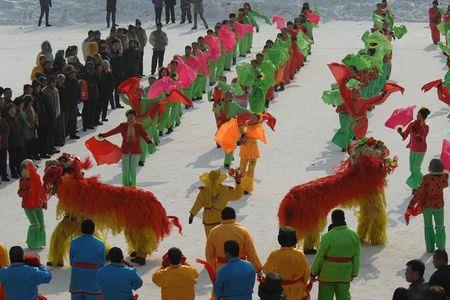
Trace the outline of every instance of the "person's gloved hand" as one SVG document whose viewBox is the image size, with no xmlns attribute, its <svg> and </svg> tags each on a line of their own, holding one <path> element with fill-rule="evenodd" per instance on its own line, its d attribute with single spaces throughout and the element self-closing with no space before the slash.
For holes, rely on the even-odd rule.
<svg viewBox="0 0 450 300">
<path fill-rule="evenodd" d="M 191 214 L 190 214 L 189 218 L 189 222 L 188 220 L 189 224 L 191 224 L 193 223 L 193 219 L 195 217 Z"/>
</svg>

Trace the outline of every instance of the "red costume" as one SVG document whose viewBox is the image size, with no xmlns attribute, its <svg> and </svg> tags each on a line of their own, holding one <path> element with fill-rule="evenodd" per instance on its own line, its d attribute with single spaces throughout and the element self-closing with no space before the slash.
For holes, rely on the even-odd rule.
<svg viewBox="0 0 450 300">
<path fill-rule="evenodd" d="M 442 20 L 442 15 L 440 12 L 438 7 L 433 7 L 429 9 L 429 22 L 433 43 L 436 44 L 440 41 L 440 34 L 439 30 L 437 26 Z"/>
<path fill-rule="evenodd" d="M 119 133 L 122 135 L 123 139 L 121 149 L 122 153 L 139 154 L 141 153 L 140 138 L 144 139 L 147 143 L 151 142 L 148 136 L 143 128 L 141 124 L 135 123 L 134 125 L 135 139 L 128 139 L 128 132 L 129 124 L 126 122 L 120 124 L 120 125 L 104 134 L 103 135 L 105 138 Z"/>
</svg>

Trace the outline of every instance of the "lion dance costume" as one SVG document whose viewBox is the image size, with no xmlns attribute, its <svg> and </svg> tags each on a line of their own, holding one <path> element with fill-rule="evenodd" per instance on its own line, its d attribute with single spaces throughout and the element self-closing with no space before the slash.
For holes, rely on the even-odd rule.
<svg viewBox="0 0 450 300">
<path fill-rule="evenodd" d="M 306 183 L 292 188 L 282 201 L 279 208 L 278 215 L 280 226 L 290 226 L 296 229 L 298 238 L 303 238 L 305 252 L 309 253 L 318 247 L 320 235 L 326 224 L 326 218 L 330 211 L 337 207 L 359 207 L 358 220 L 358 233 L 362 241 L 371 245 L 384 245 L 387 241 L 387 225 L 386 202 L 384 190 L 386 183 L 386 178 L 397 165 L 397 158 L 389 159 L 389 151 L 382 141 L 378 141 L 372 138 L 366 138 L 351 147 L 349 151 L 350 157 L 338 166 L 335 174 Z"/>
<path fill-rule="evenodd" d="M 144 258 L 155 250 L 162 239 L 170 233 L 171 228 L 174 224 L 181 231 L 181 227 L 176 217 L 167 216 L 165 209 L 151 192 L 129 187 L 113 186 L 105 184 L 99 181 L 98 177 L 84 178 L 82 171 L 90 167 L 89 158 L 83 162 L 76 158 L 64 153 L 58 160 L 47 165 L 44 177 L 44 187 L 48 193 L 58 196 L 57 216 L 64 216 L 52 234 L 48 256 L 50 265 L 57 266 L 62 266 L 68 251 L 69 244 L 72 238 L 80 234 L 80 223 L 87 218 L 92 219 L 99 230 L 110 230 L 114 235 L 124 232 L 129 248 L 129 253 L 134 253 L 140 258 Z"/>
</svg>

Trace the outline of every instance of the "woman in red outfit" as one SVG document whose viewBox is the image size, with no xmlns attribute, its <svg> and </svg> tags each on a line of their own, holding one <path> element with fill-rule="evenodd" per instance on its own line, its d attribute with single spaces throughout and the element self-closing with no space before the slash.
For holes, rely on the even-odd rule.
<svg viewBox="0 0 450 300">
<path fill-rule="evenodd" d="M 147 143 L 151 144 L 151 141 L 141 124 L 136 121 L 137 113 L 133 110 L 129 110 L 126 112 L 127 122 L 122 123 L 115 128 L 105 133 L 99 135 L 100 138 L 105 138 L 120 133 L 123 138 L 121 149 L 122 151 L 122 178 L 123 186 L 136 186 L 136 172 L 141 152 L 140 139 L 144 139 Z"/>
<path fill-rule="evenodd" d="M 438 1 L 436 0 L 434 1 L 433 2 L 433 7 L 429 9 L 429 22 L 433 43 L 436 44 L 440 41 L 440 33 L 438 28 L 438 24 L 441 23 L 442 19 L 442 15 L 438 7 Z"/>
</svg>

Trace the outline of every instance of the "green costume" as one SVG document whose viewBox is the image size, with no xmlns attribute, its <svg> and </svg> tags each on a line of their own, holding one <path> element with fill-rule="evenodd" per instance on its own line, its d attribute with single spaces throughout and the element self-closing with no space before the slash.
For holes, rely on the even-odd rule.
<svg viewBox="0 0 450 300">
<path fill-rule="evenodd" d="M 136 186 L 136 179 L 137 169 L 140 157 L 140 154 L 134 154 L 128 153 L 126 154 L 122 154 L 122 180 L 123 186 L 133 187 Z"/>
<path fill-rule="evenodd" d="M 410 188 L 414 189 L 418 188 L 423 179 L 423 175 L 421 171 L 421 166 L 423 162 L 425 154 L 425 152 L 415 152 L 411 151 L 410 154 L 409 160 L 410 170 L 411 175 L 407 179 L 406 183 Z"/>
<path fill-rule="evenodd" d="M 425 207 L 423 208 L 424 228 L 426 245 L 426 249 L 428 253 L 433 253 L 436 247 L 441 250 L 445 250 L 446 238 L 445 228 L 444 223 L 444 209 L 442 208 L 434 209 Z M 433 217 L 435 225 L 433 229 Z"/>
<path fill-rule="evenodd" d="M 44 219 L 43 212 L 42 208 L 38 207 L 33 209 L 24 209 L 26 215 L 30 223 L 28 230 L 26 243 L 30 249 L 40 249 L 46 246 L 46 237 Z"/>
<path fill-rule="evenodd" d="M 311 268 L 311 277 L 319 276 L 319 295 L 318 300 L 333 300 L 335 296 L 337 300 L 351 300 L 349 289 L 351 280 L 358 275 L 360 264 L 360 240 L 358 234 L 344 225 L 342 226 L 336 226 L 323 236 L 317 253 Z"/>
</svg>

